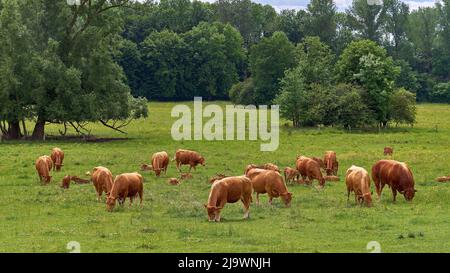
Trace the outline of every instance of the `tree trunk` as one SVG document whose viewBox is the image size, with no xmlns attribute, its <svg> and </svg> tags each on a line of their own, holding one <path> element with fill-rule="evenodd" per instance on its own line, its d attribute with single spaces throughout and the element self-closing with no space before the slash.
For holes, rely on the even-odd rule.
<svg viewBox="0 0 450 273">
<path fill-rule="evenodd" d="M 13 121 L 8 123 L 8 131 L 6 137 L 6 138 L 11 139 L 20 139 L 22 136 L 21 132 L 20 125 L 19 121 Z"/>
<path fill-rule="evenodd" d="M 32 134 L 32 139 L 35 140 L 44 140 L 45 128 L 45 121 L 38 119 L 38 121 L 37 121 Z"/>
</svg>

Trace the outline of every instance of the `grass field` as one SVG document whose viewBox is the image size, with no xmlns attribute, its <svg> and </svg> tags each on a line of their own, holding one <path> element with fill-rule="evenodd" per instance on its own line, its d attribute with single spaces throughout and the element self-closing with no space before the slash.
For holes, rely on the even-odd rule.
<svg viewBox="0 0 450 273">
<path fill-rule="evenodd" d="M 379 241 L 382 252 L 450 252 L 450 184 L 433 182 L 436 177 L 450 174 L 450 105 L 418 105 L 418 122 L 414 128 L 402 127 L 379 133 L 349 133 L 333 129 L 291 129 L 282 127 L 279 150 L 268 153 L 260 152 L 260 142 L 248 141 L 200 142 L 196 141 L 175 142 L 169 134 L 174 119 L 169 116 L 174 103 L 149 103 L 150 115 L 148 119 L 133 122 L 128 128 L 128 140 L 94 143 L 77 141 L 5 142 L 0 144 L 0 252 L 68 252 L 66 246 L 69 241 L 80 242 L 82 252 L 368 252 L 366 246 L 369 241 Z M 325 150 L 337 151 L 340 169 L 339 174 L 342 178 L 346 169 L 353 164 L 370 169 L 372 164 L 383 157 L 383 147 L 391 144 L 395 149 L 394 159 L 407 162 L 414 173 L 417 193 L 412 203 L 407 203 L 401 194 L 396 203 L 392 203 L 392 192 L 386 187 L 380 202 L 375 199 L 373 208 L 355 206 L 353 196 L 348 204 L 344 182 L 329 182 L 323 190 L 301 185 L 289 186 L 293 195 L 292 208 L 285 208 L 277 198 L 272 207 L 267 204 L 267 195 L 261 198 L 263 205 L 251 205 L 251 220 L 242 220 L 242 203 L 227 204 L 222 212 L 223 223 L 208 223 L 203 205 L 207 200 L 210 186 L 206 179 L 217 172 L 240 176 L 248 163 L 274 162 L 281 167 L 294 166 L 296 155 L 322 156 Z M 144 172 L 144 206 L 120 207 L 111 213 L 107 212 L 105 204 L 97 202 L 94 188 L 91 184 L 81 185 L 72 184 L 69 190 L 58 187 L 65 174 L 84 176 L 85 172 L 99 165 L 107 167 L 115 174 L 139 170 L 140 163 L 149 162 L 152 152 L 164 150 L 172 157 L 177 147 L 198 150 L 206 159 L 207 167 L 198 167 L 193 179 L 176 186 L 169 185 L 166 178 L 178 176 L 175 167 L 171 164 L 167 175 L 157 179 L 153 173 Z M 53 181 L 47 186 L 40 185 L 33 163 L 39 155 L 48 154 L 56 145 L 66 152 L 65 165 L 61 173 L 53 173 Z M 102 137 L 123 137 L 123 135 L 93 124 L 93 134 Z M 47 127 L 47 133 L 56 134 L 59 127 Z"/>
</svg>

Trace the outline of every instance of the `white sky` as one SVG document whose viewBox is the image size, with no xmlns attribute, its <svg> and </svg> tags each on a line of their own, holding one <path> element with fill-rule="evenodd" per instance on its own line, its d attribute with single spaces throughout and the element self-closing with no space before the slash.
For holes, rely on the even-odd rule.
<svg viewBox="0 0 450 273">
<path fill-rule="evenodd" d="M 275 9 L 279 10 L 286 9 L 305 9 L 310 0 L 253 0 L 251 1 L 263 4 L 268 4 L 272 5 Z M 409 5 L 412 10 L 416 9 L 419 7 L 426 7 L 433 6 L 437 0 L 402 0 Z M 339 10 L 344 10 L 352 4 L 352 0 L 334 0 L 336 5 Z M 214 0 L 199 0 L 205 2 L 214 2 Z"/>
</svg>

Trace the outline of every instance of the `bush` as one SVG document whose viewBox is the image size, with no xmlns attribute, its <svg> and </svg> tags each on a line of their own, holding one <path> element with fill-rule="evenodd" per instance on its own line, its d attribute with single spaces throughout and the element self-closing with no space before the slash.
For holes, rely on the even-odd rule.
<svg viewBox="0 0 450 273">
<path fill-rule="evenodd" d="M 400 88 L 393 93 L 390 98 L 390 108 L 389 106 L 390 119 L 397 124 L 402 123 L 413 125 L 416 120 L 416 105 L 415 107 L 416 98 L 414 94 L 408 91 L 403 88 Z"/>
<path fill-rule="evenodd" d="M 430 94 L 430 100 L 433 102 L 437 102 L 450 103 L 450 82 L 446 82 L 448 83 L 440 83 L 435 85 Z"/>
</svg>

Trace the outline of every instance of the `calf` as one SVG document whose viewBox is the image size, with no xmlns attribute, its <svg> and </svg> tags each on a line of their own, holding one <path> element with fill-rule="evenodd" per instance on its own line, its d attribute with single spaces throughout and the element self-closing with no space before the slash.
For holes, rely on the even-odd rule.
<svg viewBox="0 0 450 273">
<path fill-rule="evenodd" d="M 158 177 L 159 177 L 162 171 L 166 174 L 168 165 L 169 163 L 169 156 L 166 151 L 161 151 L 163 152 L 160 152 L 153 154 L 152 159 L 152 169 Z"/>
<path fill-rule="evenodd" d="M 53 169 L 55 172 L 55 168 L 58 173 L 61 169 L 63 165 L 64 156 L 64 152 L 59 148 L 55 147 L 54 149 L 53 147 L 51 154 L 51 158 L 54 163 Z"/>
<path fill-rule="evenodd" d="M 140 199 L 140 204 L 142 207 L 143 197 L 143 178 L 140 174 L 136 173 L 126 173 L 118 175 L 115 179 L 109 195 L 107 199 L 107 210 L 112 211 L 115 206 L 117 198 L 122 206 L 128 196 L 130 200 L 130 206 L 132 205 L 133 199 L 138 194 Z"/>
<path fill-rule="evenodd" d="M 113 176 L 110 170 L 104 167 L 98 166 L 100 167 L 95 167 L 92 172 L 91 179 L 92 181 L 97 194 L 97 200 L 101 202 L 101 197 L 104 191 L 107 196 L 108 196 L 110 192 L 113 185 Z"/>
<path fill-rule="evenodd" d="M 444 176 L 436 178 L 436 181 L 439 182 L 446 182 L 450 181 L 450 176 Z"/>
<path fill-rule="evenodd" d="M 364 168 L 353 166 L 347 170 L 345 179 L 347 188 L 348 198 L 349 202 L 350 193 L 353 191 L 355 194 L 355 199 L 356 203 L 360 203 L 361 205 L 364 201 L 366 205 L 370 207 L 372 203 L 370 188 L 370 178 L 368 172 Z"/>
<path fill-rule="evenodd" d="M 301 156 L 297 159 L 296 166 L 296 167 L 302 177 L 302 182 L 305 182 L 305 178 L 309 178 L 308 179 L 306 183 L 311 184 L 314 179 L 318 180 L 321 187 L 325 186 L 325 180 L 322 175 L 320 168 L 320 166 L 318 162 L 310 158 L 302 156 Z M 297 177 L 297 181 L 299 181 L 299 174 Z"/>
<path fill-rule="evenodd" d="M 181 172 L 181 169 L 180 169 L 182 165 L 190 165 L 190 166 L 189 173 L 193 167 L 195 171 L 196 165 L 200 164 L 205 167 L 205 159 L 197 152 L 188 150 L 178 149 L 176 152 L 175 156 L 172 161 L 176 161 L 176 166 L 177 170 Z"/>
<path fill-rule="evenodd" d="M 284 170 L 284 176 L 286 183 L 295 181 L 297 176 L 299 176 L 299 174 L 298 170 L 295 169 L 290 167 L 286 167 Z"/>
<path fill-rule="evenodd" d="M 392 156 L 394 151 L 395 150 L 391 147 L 385 147 L 384 150 L 384 155 L 387 156 L 387 155 Z"/>
<path fill-rule="evenodd" d="M 238 176 L 236 177 L 230 177 L 224 178 L 213 183 L 209 194 L 208 203 L 204 205 L 207 211 L 209 221 L 213 221 L 220 222 L 220 213 L 226 203 L 235 203 L 241 200 L 244 206 L 244 218 L 249 218 L 249 209 L 251 201 L 252 189 L 252 185 L 250 181 L 247 177 L 243 176 Z"/>
<path fill-rule="evenodd" d="M 272 199 L 275 198 L 280 197 L 282 198 L 286 207 L 289 207 L 292 199 L 292 193 L 288 192 L 286 185 L 283 181 L 282 176 L 278 172 L 270 170 L 264 170 L 251 178 L 251 182 L 253 187 L 254 192 L 256 192 L 256 203 L 259 204 L 259 194 L 263 194 L 267 193 L 269 197 L 269 204 L 273 205 L 272 204 Z"/>
<path fill-rule="evenodd" d="M 70 185 L 71 180 L 71 176 L 68 176 L 68 175 L 64 177 L 62 181 L 61 188 L 66 189 L 68 189 Z"/>
<path fill-rule="evenodd" d="M 414 188 L 414 180 L 413 175 L 407 164 L 393 160 L 379 160 L 372 168 L 372 178 L 375 184 L 378 197 L 380 199 L 383 188 L 386 184 L 390 186 L 393 194 L 393 199 L 395 203 L 396 200 L 397 191 L 404 195 L 404 196 L 407 201 L 411 201 L 414 197 L 416 191 Z"/>
<path fill-rule="evenodd" d="M 168 183 L 172 185 L 176 185 L 180 184 L 180 181 L 176 178 L 169 178 L 168 181 Z"/>
<path fill-rule="evenodd" d="M 324 158 L 323 163 L 325 166 L 325 170 L 327 175 L 332 175 L 336 176 L 338 171 L 338 162 L 336 156 L 336 152 L 332 151 L 327 151 L 325 154 Z"/>
<path fill-rule="evenodd" d="M 41 184 L 43 181 L 46 185 L 47 184 L 51 181 L 52 176 L 50 176 L 50 172 L 52 168 L 52 161 L 50 157 L 48 156 L 42 156 L 37 159 L 35 163 L 35 167 L 39 177 Z"/>
</svg>

